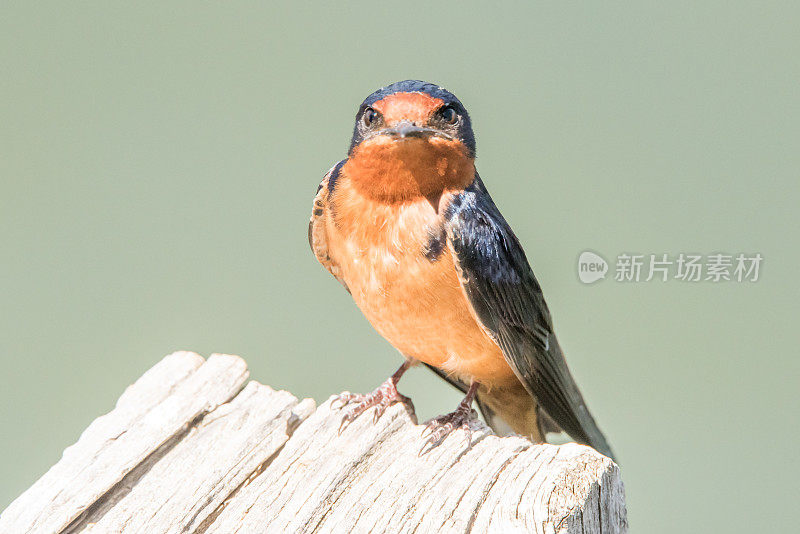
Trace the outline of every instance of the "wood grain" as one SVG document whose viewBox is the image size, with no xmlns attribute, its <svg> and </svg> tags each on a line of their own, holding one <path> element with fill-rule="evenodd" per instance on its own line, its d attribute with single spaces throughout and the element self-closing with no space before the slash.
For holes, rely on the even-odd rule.
<svg viewBox="0 0 800 534">
<path fill-rule="evenodd" d="M 251 381 L 243 388 L 248 375 L 244 361 L 235 356 L 213 355 L 206 361 L 194 353 L 180 352 L 166 357 L 124 392 L 113 411 L 95 420 L 55 466 L 0 514 L 0 533 L 130 532 L 134 533 L 367 532 L 453 532 L 618 533 L 627 531 L 624 490 L 617 465 L 591 448 L 575 444 L 560 445 L 534 444 L 521 437 L 496 437 L 484 424 L 476 423 L 469 442 L 463 429 L 449 435 L 439 447 L 423 450 L 422 428 L 402 405 L 394 405 L 375 423 L 370 410 L 339 433 L 342 412 L 328 401 L 315 409 L 314 403 Z"/>
</svg>

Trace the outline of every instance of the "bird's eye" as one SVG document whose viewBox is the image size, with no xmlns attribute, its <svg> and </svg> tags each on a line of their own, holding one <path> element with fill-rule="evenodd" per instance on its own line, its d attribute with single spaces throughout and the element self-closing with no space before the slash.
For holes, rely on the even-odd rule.
<svg viewBox="0 0 800 534">
<path fill-rule="evenodd" d="M 378 112 L 369 106 L 364 112 L 362 117 L 362 121 L 365 127 L 370 127 L 375 123 L 378 118 Z"/>
<path fill-rule="evenodd" d="M 456 124 L 458 117 L 456 110 L 451 107 L 447 106 L 447 107 L 443 108 L 441 112 L 441 116 L 444 121 L 449 124 Z"/>
</svg>

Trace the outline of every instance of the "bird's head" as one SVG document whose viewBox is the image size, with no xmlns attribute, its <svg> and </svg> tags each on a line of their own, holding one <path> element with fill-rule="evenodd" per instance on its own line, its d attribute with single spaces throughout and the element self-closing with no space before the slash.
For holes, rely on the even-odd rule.
<svg viewBox="0 0 800 534">
<path fill-rule="evenodd" d="M 462 187 L 472 181 L 474 173 L 475 142 L 469 115 L 460 101 L 450 92 L 437 85 L 415 80 L 406 80 L 389 85 L 374 92 L 365 99 L 358 110 L 349 154 L 348 168 L 378 197 L 405 198 L 417 195 L 429 196 L 449 187 Z"/>
<path fill-rule="evenodd" d="M 414 145 L 416 139 L 436 145 L 446 143 L 456 145 L 473 158 L 475 151 L 475 142 L 469 115 L 457 97 L 445 89 L 434 84 L 416 80 L 406 80 L 389 85 L 374 92 L 363 101 L 358 111 L 350 148 L 351 153 L 360 147 L 377 144 L 396 143 L 400 144 L 410 141 Z"/>
</svg>

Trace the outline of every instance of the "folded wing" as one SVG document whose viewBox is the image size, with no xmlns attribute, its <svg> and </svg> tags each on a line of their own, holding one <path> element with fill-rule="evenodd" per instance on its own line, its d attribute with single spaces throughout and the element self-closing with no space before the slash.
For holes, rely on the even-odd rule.
<svg viewBox="0 0 800 534">
<path fill-rule="evenodd" d="M 569 370 L 553 331 L 551 317 L 540 288 L 518 240 L 490 197 L 477 175 L 475 182 L 466 190 L 454 197 L 445 213 L 448 244 L 453 254 L 461 283 L 477 317 L 499 345 L 507 361 L 530 394 L 534 396 L 543 410 L 575 440 L 590 445 L 605 455 L 613 456 L 608 443 L 589 412 Z"/>
</svg>

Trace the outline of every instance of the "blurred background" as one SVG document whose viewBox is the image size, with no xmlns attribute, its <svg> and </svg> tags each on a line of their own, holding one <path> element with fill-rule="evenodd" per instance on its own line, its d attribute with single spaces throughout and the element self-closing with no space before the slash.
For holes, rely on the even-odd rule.
<svg viewBox="0 0 800 534">
<path fill-rule="evenodd" d="M 408 3 L 321 5 L 181 2 L 3 3 L 0 29 L 0 510 L 36 480 L 95 417 L 110 410 L 123 389 L 170 351 L 225 352 L 245 356 L 253 379 L 321 401 L 342 390 L 370 391 L 396 368 L 401 358 L 368 324 L 344 290 L 315 260 L 306 242 L 307 223 L 316 186 L 330 166 L 345 155 L 358 103 L 378 86 L 416 77 L 442 84 L 458 95 L 473 115 L 481 176 L 527 250 L 549 303 L 566 356 L 593 412 L 618 453 L 634 532 L 788 532 L 797 495 L 798 383 L 798 202 L 800 198 L 800 43 L 797 5 L 790 2 L 673 2 L 550 4 Z M 589 248 L 613 261 L 619 253 L 760 253 L 764 258 L 757 283 L 601 282 L 586 286 L 577 279 L 576 257 Z M 453 409 L 460 396 L 424 369 L 416 369 L 401 384 L 424 419 Z"/>
</svg>

